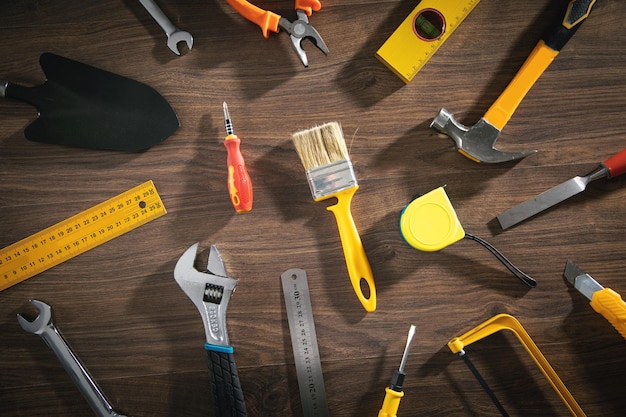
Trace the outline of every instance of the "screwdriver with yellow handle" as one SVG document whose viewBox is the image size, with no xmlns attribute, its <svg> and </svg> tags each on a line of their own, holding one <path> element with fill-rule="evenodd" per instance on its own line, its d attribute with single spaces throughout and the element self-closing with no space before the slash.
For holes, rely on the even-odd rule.
<svg viewBox="0 0 626 417">
<path fill-rule="evenodd" d="M 238 213 L 244 213 L 252 210 L 253 198 L 252 183 L 246 167 L 244 159 L 240 150 L 240 140 L 236 134 L 235 136 L 227 105 L 224 101 L 223 106 L 226 133 L 227 135 L 224 142 L 228 154 L 227 158 L 228 174 L 228 189 L 233 206 Z"/>
<path fill-rule="evenodd" d="M 385 390 L 386 394 L 381 408 L 378 414 L 378 417 L 396 417 L 400 402 L 400 401 L 404 395 L 402 388 L 405 376 L 404 370 L 406 363 L 408 354 L 415 332 L 415 326 L 411 325 L 410 327 L 406 344 L 399 369 L 395 371 L 392 377 L 390 385 Z"/>
<path fill-rule="evenodd" d="M 590 304 L 596 312 L 600 314 L 608 320 L 622 336 L 626 339 L 626 304 L 618 293 L 609 288 L 605 288 L 589 275 L 581 270 L 569 259 L 566 264 L 564 275 L 567 280 L 582 294 L 590 300 Z"/>
</svg>

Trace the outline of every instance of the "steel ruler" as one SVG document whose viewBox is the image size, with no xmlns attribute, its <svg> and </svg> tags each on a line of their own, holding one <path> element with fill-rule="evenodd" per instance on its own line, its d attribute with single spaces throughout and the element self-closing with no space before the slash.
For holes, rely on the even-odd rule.
<svg viewBox="0 0 626 417">
<path fill-rule="evenodd" d="M 16 284 L 115 238 L 165 214 L 166 210 L 152 181 L 148 181 L 114 197 L 0 250 L 0 291 Z"/>
<path fill-rule="evenodd" d="M 306 272 L 300 269 L 289 269 L 282 274 L 281 278 L 295 362 L 298 382 L 304 417 L 325 417 L 329 416 L 327 401 L 312 311 Z"/>
</svg>

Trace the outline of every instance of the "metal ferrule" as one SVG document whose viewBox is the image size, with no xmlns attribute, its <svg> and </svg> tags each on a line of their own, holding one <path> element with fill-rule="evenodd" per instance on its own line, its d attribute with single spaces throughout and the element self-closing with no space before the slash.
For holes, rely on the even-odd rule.
<svg viewBox="0 0 626 417">
<path fill-rule="evenodd" d="M 6 89 L 8 86 L 8 81 L 2 80 L 0 80 L 0 97 L 6 97 Z"/>
<path fill-rule="evenodd" d="M 335 193 L 358 186 L 351 161 L 346 159 L 326 165 L 308 170 L 306 174 L 313 198 L 316 201 L 331 197 Z"/>
</svg>

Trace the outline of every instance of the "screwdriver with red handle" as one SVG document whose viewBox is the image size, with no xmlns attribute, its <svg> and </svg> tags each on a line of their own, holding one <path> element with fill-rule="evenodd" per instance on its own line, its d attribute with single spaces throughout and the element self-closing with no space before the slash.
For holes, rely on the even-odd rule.
<svg viewBox="0 0 626 417">
<path fill-rule="evenodd" d="M 227 103 L 223 102 L 223 107 L 226 133 L 227 135 L 224 142 L 228 154 L 227 158 L 228 174 L 228 189 L 233 206 L 238 213 L 244 213 L 252 210 L 253 198 L 253 193 L 251 180 L 247 170 L 243 156 L 240 150 L 240 140 L 234 132 L 228 109 Z"/>
</svg>

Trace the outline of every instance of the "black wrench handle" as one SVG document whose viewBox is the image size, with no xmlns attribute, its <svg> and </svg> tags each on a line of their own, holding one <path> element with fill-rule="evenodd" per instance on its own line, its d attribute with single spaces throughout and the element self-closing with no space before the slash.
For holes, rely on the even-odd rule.
<svg viewBox="0 0 626 417">
<path fill-rule="evenodd" d="M 571 0 L 561 20 L 544 38 L 544 43 L 555 51 L 560 51 L 574 34 L 590 14 L 598 0 Z"/>
<path fill-rule="evenodd" d="M 211 345 L 206 345 L 208 357 L 208 365 L 212 379 L 211 383 L 214 397 L 215 417 L 247 417 L 247 412 L 243 393 L 236 366 L 232 349 L 216 350 Z"/>
</svg>

